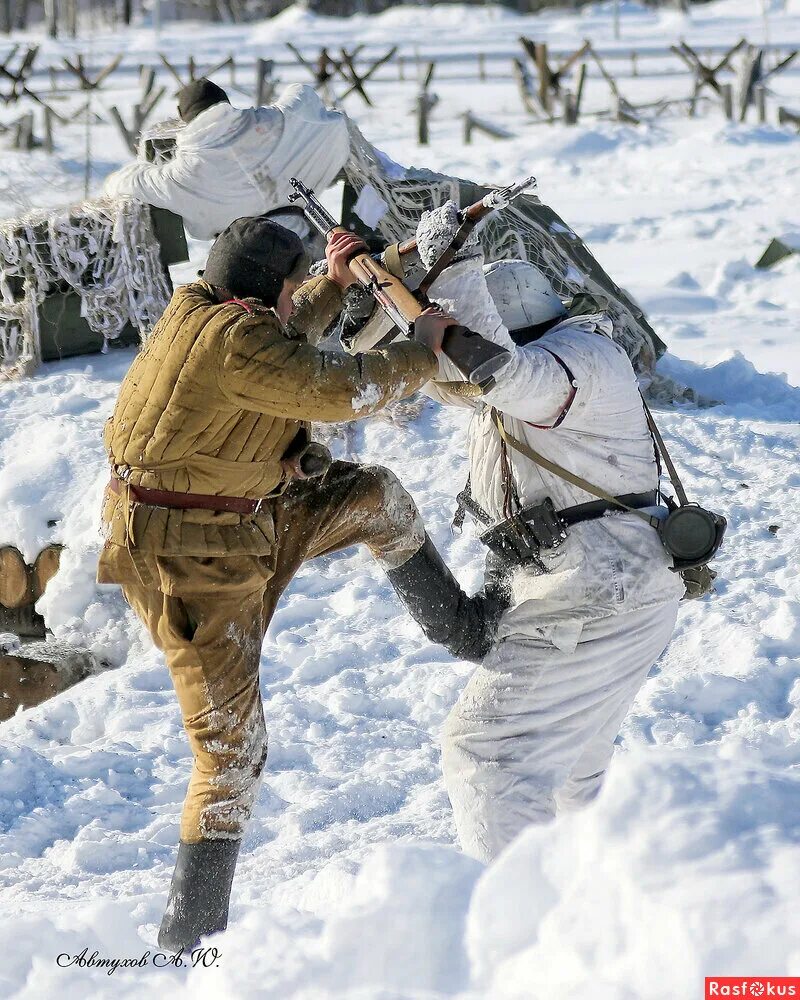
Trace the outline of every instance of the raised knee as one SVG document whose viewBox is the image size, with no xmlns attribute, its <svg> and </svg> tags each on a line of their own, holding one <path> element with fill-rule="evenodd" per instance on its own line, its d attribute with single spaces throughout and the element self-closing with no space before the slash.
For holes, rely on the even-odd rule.
<svg viewBox="0 0 800 1000">
<path fill-rule="evenodd" d="M 385 467 L 374 465 L 364 467 L 363 472 L 365 487 L 374 510 L 386 514 L 394 521 L 405 523 L 420 518 L 415 502 L 395 474 Z"/>
</svg>

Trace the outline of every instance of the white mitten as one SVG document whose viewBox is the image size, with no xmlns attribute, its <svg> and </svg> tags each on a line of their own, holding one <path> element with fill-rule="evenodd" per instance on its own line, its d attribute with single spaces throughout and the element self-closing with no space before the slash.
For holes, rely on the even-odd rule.
<svg viewBox="0 0 800 1000">
<path fill-rule="evenodd" d="M 461 224 L 458 218 L 458 209 L 454 201 L 449 201 L 438 208 L 424 213 L 417 227 L 416 236 L 418 251 L 423 264 L 429 269 L 451 242 Z M 454 261 L 461 261 L 472 258 L 482 259 L 482 253 L 476 228 L 469 235 Z"/>
</svg>

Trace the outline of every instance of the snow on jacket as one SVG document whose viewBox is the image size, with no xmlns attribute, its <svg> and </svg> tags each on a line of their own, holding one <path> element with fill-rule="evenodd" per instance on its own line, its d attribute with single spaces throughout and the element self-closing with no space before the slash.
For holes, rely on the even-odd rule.
<svg viewBox="0 0 800 1000">
<path fill-rule="evenodd" d="M 502 322 L 486 287 L 479 259 L 449 267 L 433 285 L 430 295 L 462 323 L 512 352 L 512 361 L 498 374 L 496 386 L 481 398 L 465 398 L 429 384 L 425 391 L 442 402 L 470 406 L 475 410 L 469 426 L 469 452 L 472 496 L 497 521 L 503 520 L 503 478 L 501 468 L 501 437 L 491 418 L 491 406 L 502 412 L 506 432 L 577 475 L 615 495 L 655 490 L 659 481 L 653 441 L 648 428 L 633 369 L 624 350 L 611 339 L 612 323 L 605 314 L 564 319 L 533 344 L 517 348 Z M 680 599 L 684 589 L 680 576 L 670 571 L 671 562 L 653 528 L 634 514 L 613 514 L 570 527 L 568 539 L 557 549 L 542 553 L 548 574 L 518 569 L 512 579 L 513 601 L 500 626 L 499 636 L 544 634 L 562 648 L 575 648 L 583 622 Z M 551 498 L 557 510 L 597 499 L 591 494 L 568 483 L 509 448 L 508 455 L 523 507 Z M 553 355 L 563 360 L 574 376 L 577 393 L 560 426 L 552 427 L 570 396 L 568 375 Z M 456 369 L 443 357 L 438 378 L 453 381 L 463 380 Z"/>
<path fill-rule="evenodd" d="M 295 295 L 295 312 L 285 328 L 275 314 L 254 299 L 246 301 L 250 311 L 235 300 L 219 304 L 205 281 L 178 288 L 169 305 L 124 378 L 112 417 L 106 424 L 104 438 L 111 466 L 128 466 L 130 483 L 148 488 L 212 495 L 258 498 L 280 490 L 283 477 L 281 459 L 298 432 L 312 421 L 339 422 L 368 416 L 392 400 L 405 397 L 421 386 L 436 370 L 435 357 L 425 346 L 408 342 L 357 357 L 322 351 L 313 346 L 341 307 L 341 290 L 325 276 L 306 282 Z M 275 530 L 269 510 L 252 516 L 198 509 L 180 510 L 127 503 L 126 498 L 107 491 L 102 515 L 108 541 L 166 555 L 219 556 L 231 553 L 267 555 L 275 548 Z"/>
<path fill-rule="evenodd" d="M 174 157 L 163 165 L 135 162 L 109 176 L 103 190 L 110 197 L 129 197 L 182 215 L 187 231 L 197 239 L 212 239 L 238 217 L 259 215 L 288 205 L 289 180 L 293 175 L 319 191 L 331 184 L 349 155 L 349 139 L 343 114 L 327 110 L 314 90 L 309 86 L 293 85 L 285 89 L 276 103 L 267 107 L 237 109 L 224 102 L 210 107 L 178 132 Z"/>
</svg>

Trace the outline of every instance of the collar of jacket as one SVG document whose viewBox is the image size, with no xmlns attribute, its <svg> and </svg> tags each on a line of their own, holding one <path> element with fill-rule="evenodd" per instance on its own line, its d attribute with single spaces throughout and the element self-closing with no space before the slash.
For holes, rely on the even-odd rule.
<svg viewBox="0 0 800 1000">
<path fill-rule="evenodd" d="M 258 315 L 268 315 L 275 316 L 274 310 L 266 305 L 263 301 L 255 297 L 243 297 L 235 296 L 228 300 L 221 301 L 217 299 L 215 291 L 213 287 L 203 279 L 199 279 L 188 286 L 192 291 L 199 292 L 205 296 L 208 300 L 210 305 L 224 305 L 229 302 L 244 303 L 248 306 L 252 313 Z"/>
</svg>

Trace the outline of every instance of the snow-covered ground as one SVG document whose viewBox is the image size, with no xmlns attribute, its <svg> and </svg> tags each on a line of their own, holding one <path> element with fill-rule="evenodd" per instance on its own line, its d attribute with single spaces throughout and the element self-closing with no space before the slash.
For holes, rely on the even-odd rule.
<svg viewBox="0 0 800 1000">
<path fill-rule="evenodd" d="M 172 866 L 190 760 L 167 670 L 115 589 L 94 585 L 98 505 L 106 472 L 100 432 L 132 353 L 127 351 L 47 365 L 30 381 L 0 384 L 0 544 L 17 543 L 30 558 L 49 540 L 67 544 L 61 569 L 39 606 L 56 634 L 90 647 L 117 667 L 0 726 L 0 995 L 26 997 L 199 996 L 292 998 L 531 997 L 675 1000 L 702 995 L 703 975 L 800 974 L 800 529 L 800 347 L 800 256 L 762 272 L 752 266 L 771 237 L 799 227 L 800 140 L 789 128 L 726 124 L 718 108 L 637 127 L 588 120 L 575 129 L 529 125 L 511 79 L 483 83 L 443 65 L 430 148 L 415 146 L 411 80 L 378 82 L 379 110 L 346 101 L 367 136 L 398 159 L 498 183 L 534 171 L 543 197 L 582 235 L 613 277 L 639 299 L 671 350 L 663 368 L 725 404 L 709 410 L 664 410 L 658 417 L 693 494 L 730 518 L 715 598 L 682 608 L 674 640 L 636 699 L 604 792 L 587 811 L 526 833 L 488 870 L 459 854 L 440 772 L 436 734 L 471 670 L 424 642 L 365 553 L 350 552 L 306 565 L 279 606 L 263 649 L 262 686 L 271 744 L 266 778 L 241 855 L 229 927 L 212 967 L 156 968 L 151 960 Z M 232 50 L 270 55 L 288 38 L 306 45 L 370 43 L 377 51 L 398 41 L 406 52 L 511 51 L 520 32 L 566 47 L 586 35 L 613 48 L 609 7 L 525 19 L 489 8 L 394 9 L 379 17 L 331 21 L 292 11 L 250 29 L 166 28 L 158 47 L 214 60 Z M 430 404 L 407 424 L 377 419 L 360 425 L 336 443 L 341 453 L 391 466 L 412 491 L 437 542 L 468 588 L 480 584 L 480 548 L 474 538 L 449 534 L 454 495 L 465 477 L 463 417 Z M 664 46 L 682 36 L 703 46 L 749 39 L 800 45 L 800 3 L 759 3 L 719 0 L 686 16 L 623 6 L 622 45 Z M 57 134 L 57 155 L 2 153 L 1 214 L 81 196 L 85 131 L 75 125 Z M 687 96 L 688 76 L 632 77 L 619 81 L 629 100 Z M 458 114 L 468 108 L 507 125 L 517 138 L 462 146 Z M 126 157 L 110 126 L 95 126 L 92 186 Z M 105 957 L 149 958 L 136 970 L 59 967 L 58 954 L 78 955 L 84 947 Z M 776 78 L 777 102 L 800 110 L 800 73 Z M 153 54 L 153 33 L 140 27 L 124 43 L 131 59 Z M 97 36 L 90 41 L 98 61 L 123 41 Z M 608 106 L 602 82 L 591 78 L 590 105 Z M 192 261 L 175 274 L 188 279 L 206 249 L 195 243 Z"/>
</svg>

